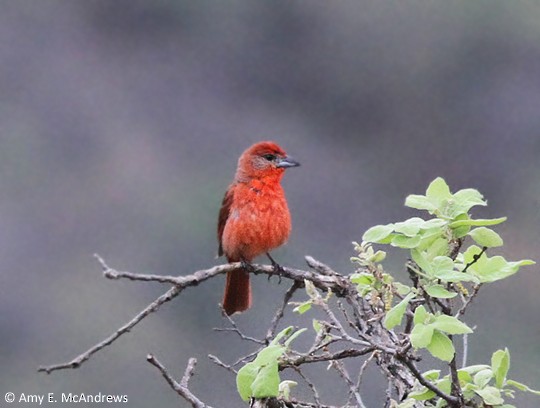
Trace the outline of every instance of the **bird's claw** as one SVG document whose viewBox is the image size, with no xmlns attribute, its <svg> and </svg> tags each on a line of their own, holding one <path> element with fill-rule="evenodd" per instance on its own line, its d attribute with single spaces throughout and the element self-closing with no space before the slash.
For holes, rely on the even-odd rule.
<svg viewBox="0 0 540 408">
<path fill-rule="evenodd" d="M 252 273 L 255 272 L 255 267 L 250 263 L 245 260 L 241 260 L 240 262 L 241 262 L 242 269 L 248 273 Z"/>
<path fill-rule="evenodd" d="M 281 274 L 284 270 L 279 264 L 275 264 L 274 266 L 273 264 L 273 274 L 270 274 L 268 276 L 268 281 L 270 281 L 271 277 L 275 275 L 274 274 L 277 275 L 278 279 L 278 284 L 281 284 L 282 277 Z"/>
<path fill-rule="evenodd" d="M 268 252 L 266 255 L 268 255 L 267 256 L 271 262 L 273 268 L 273 272 L 278 276 L 278 284 L 282 283 L 281 282 L 281 276 L 284 271 L 284 268 L 277 263 L 271 256 Z M 270 280 L 270 277 L 273 275 L 268 275 L 268 280 Z"/>
</svg>

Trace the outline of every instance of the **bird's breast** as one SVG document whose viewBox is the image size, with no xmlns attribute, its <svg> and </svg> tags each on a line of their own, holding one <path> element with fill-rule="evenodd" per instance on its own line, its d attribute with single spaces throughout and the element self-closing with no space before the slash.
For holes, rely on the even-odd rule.
<svg viewBox="0 0 540 408">
<path fill-rule="evenodd" d="M 291 219 L 284 193 L 280 185 L 269 188 L 263 185 L 251 186 L 247 185 L 235 191 L 235 197 L 223 232 L 222 243 L 225 254 L 232 260 L 244 259 L 248 261 L 285 243 L 291 231 Z"/>
</svg>

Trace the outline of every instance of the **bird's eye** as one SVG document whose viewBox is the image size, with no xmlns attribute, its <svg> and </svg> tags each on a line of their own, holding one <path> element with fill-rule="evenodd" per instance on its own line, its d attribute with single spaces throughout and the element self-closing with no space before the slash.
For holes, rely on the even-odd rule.
<svg viewBox="0 0 540 408">
<path fill-rule="evenodd" d="M 265 159 L 269 161 L 274 161 L 276 159 L 276 155 L 272 154 L 264 154 L 266 155 L 261 156 Z"/>
</svg>

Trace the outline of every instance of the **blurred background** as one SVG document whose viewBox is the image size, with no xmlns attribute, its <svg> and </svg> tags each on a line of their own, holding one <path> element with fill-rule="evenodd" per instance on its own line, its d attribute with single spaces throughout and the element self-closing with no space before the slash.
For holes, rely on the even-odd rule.
<svg viewBox="0 0 540 408">
<path fill-rule="evenodd" d="M 267 139 L 277 141 L 303 165 L 287 172 L 284 182 L 295 226 L 288 245 L 274 254 L 282 264 L 301 268 L 308 253 L 345 274 L 351 272 L 352 244 L 369 226 L 405 219 L 416 214 L 402 205 L 407 194 L 422 193 L 433 178 L 443 176 L 453 189 L 477 187 L 489 201 L 488 208 L 475 208 L 474 217 L 509 217 L 499 229 L 507 245 L 497 252 L 512 260 L 537 257 L 540 238 L 540 4 L 533 0 L 411 1 L 250 1 L 118 0 L 40 1 L 22 0 L 1 2 L 0 27 L 0 392 L 128 394 L 128 407 L 186 406 L 144 358 L 151 351 L 179 378 L 190 356 L 200 360 L 190 387 L 207 404 L 224 408 L 241 406 L 232 375 L 207 360 L 209 352 L 230 363 L 253 348 L 233 334 L 213 332 L 212 328 L 226 325 L 216 305 L 222 300 L 223 276 L 184 293 L 77 370 L 37 374 L 38 366 L 68 361 L 110 334 L 168 288 L 159 284 L 105 280 L 92 254 L 98 252 L 114 268 L 142 273 L 185 274 L 223 262 L 217 259 L 216 220 L 222 196 L 233 176 L 239 154 L 252 143 Z M 482 289 L 466 320 L 478 330 L 469 340 L 469 364 L 487 363 L 492 352 L 507 345 L 512 353 L 511 377 L 540 389 L 540 277 L 536 265 L 507 280 Z M 249 335 L 262 336 L 288 284 L 254 277 L 254 308 L 236 319 Z M 321 366 L 309 370 L 328 404 L 341 404 L 347 391 L 336 375 Z M 364 397 L 369 407 L 381 407 L 385 383 L 374 369 L 365 381 Z M 404 279 L 403 254 L 399 251 L 385 265 Z M 517 407 L 538 407 L 539 398 L 518 393 Z M 297 393 L 302 397 L 309 393 L 302 386 Z M 289 313 L 287 321 L 301 322 Z"/>
</svg>

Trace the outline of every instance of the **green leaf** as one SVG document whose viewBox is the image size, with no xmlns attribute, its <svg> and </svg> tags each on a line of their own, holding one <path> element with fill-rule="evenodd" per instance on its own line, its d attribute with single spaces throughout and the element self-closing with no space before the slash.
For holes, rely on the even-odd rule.
<svg viewBox="0 0 540 408">
<path fill-rule="evenodd" d="M 475 390 L 475 393 L 479 395 L 483 400 L 485 404 L 490 405 L 500 405 L 504 403 L 504 401 L 501 397 L 500 391 L 494 387 L 489 386 L 482 389 Z"/>
<path fill-rule="evenodd" d="M 475 189 L 468 188 L 457 191 L 459 192 L 454 193 L 453 198 L 456 204 L 456 207 L 460 213 L 466 213 L 473 207 L 479 205 L 486 206 L 487 204 L 483 199 L 483 195 Z"/>
<path fill-rule="evenodd" d="M 278 359 L 283 355 L 292 341 L 299 335 L 307 329 L 302 329 L 295 332 L 292 325 L 279 332 L 269 345 L 260 351 L 254 361 L 245 364 L 238 372 L 236 379 L 237 389 L 242 399 L 245 401 L 252 397 L 258 398 L 269 397 L 274 397 L 278 395 L 279 389 Z M 282 346 L 279 342 L 286 336 L 290 336 Z"/>
<path fill-rule="evenodd" d="M 407 249 L 414 248 L 419 244 L 421 240 L 421 236 L 419 235 L 415 235 L 417 236 L 410 237 L 403 235 L 395 235 L 391 241 L 391 245 L 393 246 Z"/>
<path fill-rule="evenodd" d="M 356 273 L 352 275 L 351 275 L 350 279 L 352 283 L 364 285 L 372 285 L 375 280 L 374 276 L 370 273 L 363 272 L 361 273 Z"/>
<path fill-rule="evenodd" d="M 434 276 L 439 277 L 439 275 L 443 275 L 454 270 L 454 263 L 452 259 L 446 256 L 436 256 L 431 263 L 433 274 Z"/>
<path fill-rule="evenodd" d="M 496 256 L 488 258 L 484 253 L 476 262 L 469 267 L 468 272 L 470 271 L 473 275 L 477 277 L 480 282 L 485 283 L 492 282 L 506 278 L 516 273 L 521 266 L 530 265 L 534 264 L 534 261 L 528 260 L 524 260 L 513 262 L 508 262 L 501 256 Z M 479 248 L 475 246 L 471 246 L 464 254 L 464 259 L 466 263 L 472 262 L 474 252 L 480 252 Z"/>
<path fill-rule="evenodd" d="M 286 401 L 290 400 L 290 396 L 292 389 L 292 388 L 296 387 L 298 383 L 294 381 L 287 380 L 283 381 L 279 384 L 279 396 L 285 400 Z"/>
<path fill-rule="evenodd" d="M 239 370 L 236 378 L 237 388 L 239 394 L 244 401 L 248 401 L 252 396 L 251 386 L 255 380 L 257 376 L 259 370 L 259 366 L 251 362 L 245 365 Z"/>
<path fill-rule="evenodd" d="M 435 229 L 439 229 L 437 230 L 441 231 L 441 227 L 448 225 L 448 221 L 443 219 L 437 218 L 431 218 L 433 219 L 426 220 L 424 223 L 423 229 L 428 230 Z"/>
<path fill-rule="evenodd" d="M 440 202 L 443 200 L 453 198 L 448 185 L 445 180 L 441 177 L 437 177 L 436 179 L 431 182 L 426 191 L 426 195 L 428 198 L 436 200 Z"/>
<path fill-rule="evenodd" d="M 507 220 L 507 217 L 500 217 L 502 218 L 488 219 L 470 219 L 458 220 L 451 222 L 449 226 L 453 229 L 464 226 L 490 226 L 499 224 Z"/>
<path fill-rule="evenodd" d="M 312 308 L 312 302 L 310 301 L 306 301 L 297 306 L 293 309 L 293 312 L 300 314 L 303 314 Z"/>
<path fill-rule="evenodd" d="M 448 255 L 449 250 L 448 249 L 448 239 L 442 238 L 437 238 L 432 242 L 430 246 L 426 248 L 426 255 L 427 259 L 432 260 L 438 256 L 444 256 Z"/>
<path fill-rule="evenodd" d="M 528 391 L 529 387 L 526 385 L 522 383 L 518 382 L 514 380 L 508 380 L 507 383 L 508 386 L 511 386 L 521 391 Z"/>
<path fill-rule="evenodd" d="M 259 366 L 266 365 L 275 361 L 282 356 L 285 351 L 285 347 L 279 344 L 271 344 L 259 352 L 255 360 L 251 363 L 254 363 Z"/>
<path fill-rule="evenodd" d="M 374 255 L 369 258 L 369 261 L 373 263 L 379 263 L 383 261 L 386 257 L 386 252 L 382 251 L 383 250 L 378 250 L 378 251 L 374 253 Z"/>
<path fill-rule="evenodd" d="M 452 271 L 444 273 L 439 273 L 435 276 L 443 281 L 450 283 L 457 282 L 474 282 L 478 283 L 479 282 L 477 278 L 468 273 L 457 272 L 455 271 Z"/>
<path fill-rule="evenodd" d="M 446 256 L 439 256 L 435 257 L 431 263 L 432 271 L 432 276 L 447 282 L 475 281 L 477 279 L 467 273 L 458 272 L 454 270 L 454 261 L 450 258 Z"/>
<path fill-rule="evenodd" d="M 455 317 L 446 315 L 441 315 L 436 317 L 433 323 L 432 322 L 433 327 L 441 331 L 452 335 L 457 334 L 464 334 L 474 332 L 467 325 L 459 320 Z"/>
<path fill-rule="evenodd" d="M 274 360 L 274 362 L 264 366 L 262 366 L 257 375 L 251 386 L 252 397 L 257 398 L 277 397 L 279 394 L 279 386 L 280 380 L 278 372 L 278 362 Z"/>
<path fill-rule="evenodd" d="M 409 397 L 415 399 L 413 400 L 422 401 L 429 400 L 435 397 L 436 395 L 434 392 L 424 387 L 423 388 L 417 391 L 412 391 L 414 392 L 409 393 Z"/>
<path fill-rule="evenodd" d="M 318 333 L 323 329 L 323 325 L 321 324 L 319 320 L 315 319 L 313 319 L 312 322 L 312 326 L 315 332 Z"/>
<path fill-rule="evenodd" d="M 466 372 L 470 374 L 474 374 L 482 370 L 492 368 L 488 365 L 483 364 L 481 365 L 474 365 L 465 367 L 459 370 Z"/>
<path fill-rule="evenodd" d="M 458 373 L 458 378 L 461 384 L 466 385 L 464 384 L 472 383 L 473 381 L 473 379 L 469 373 L 463 370 L 458 370 L 457 375 Z"/>
<path fill-rule="evenodd" d="M 422 376 L 427 380 L 432 381 L 438 380 L 440 378 L 440 374 L 441 370 L 440 370 L 432 369 L 434 370 L 429 370 L 423 373 L 422 372 Z"/>
<path fill-rule="evenodd" d="M 467 273 L 458 272 L 454 270 L 454 262 L 449 257 L 445 256 L 439 256 L 435 257 L 431 263 L 432 269 L 432 276 L 447 282 L 475 281 L 477 279 Z"/>
<path fill-rule="evenodd" d="M 402 234 L 409 237 L 412 237 L 418 234 L 419 232 L 424 226 L 426 222 L 422 219 L 418 217 L 414 217 L 405 221 L 396 223 L 394 225 L 394 231 Z"/>
<path fill-rule="evenodd" d="M 441 360 L 449 362 L 454 358 L 455 350 L 451 340 L 446 335 L 436 329 L 433 333 L 431 343 L 427 347 L 428 351 L 435 357 Z"/>
<path fill-rule="evenodd" d="M 384 320 L 384 326 L 389 330 L 401 324 L 404 315 L 407 307 L 411 299 L 415 297 L 415 294 L 411 293 L 398 303 L 398 304 L 388 311 Z"/>
<path fill-rule="evenodd" d="M 535 265 L 536 263 L 535 261 L 526 259 L 527 260 L 522 260 L 514 262 L 511 262 L 511 264 L 514 264 L 518 266 L 518 267 L 525 266 Z"/>
<path fill-rule="evenodd" d="M 426 286 L 425 289 L 429 296 L 436 298 L 452 298 L 458 295 L 456 292 L 452 292 L 448 290 L 441 285 L 437 284 L 429 286 Z"/>
<path fill-rule="evenodd" d="M 509 352 L 507 348 L 503 350 L 498 350 L 493 353 L 491 360 L 491 366 L 495 376 L 496 387 L 500 389 L 503 387 L 510 365 L 510 356 Z"/>
<path fill-rule="evenodd" d="M 377 225 L 370 228 L 364 233 L 362 237 L 363 241 L 369 242 L 378 243 L 383 240 L 387 237 L 393 232 L 394 228 L 394 224 L 388 224 L 386 225 Z"/>
<path fill-rule="evenodd" d="M 284 342 L 284 346 L 287 348 L 289 348 L 291 343 L 300 335 L 304 332 L 307 331 L 307 328 L 303 328 L 297 331 L 293 334 Z"/>
<path fill-rule="evenodd" d="M 424 254 L 416 249 L 412 249 L 411 252 L 411 256 L 414 262 L 424 271 L 428 274 L 432 274 L 433 269 L 429 261 L 425 258 Z"/>
<path fill-rule="evenodd" d="M 487 256 L 484 252 L 481 257 L 475 261 L 475 257 L 477 257 L 482 251 L 483 250 L 476 245 L 472 245 L 467 248 L 467 249 L 463 254 L 463 263 L 465 264 L 474 263 L 472 262 L 478 263 L 482 258 L 486 258 Z M 472 265 L 469 269 L 474 267 L 474 265 Z"/>
<path fill-rule="evenodd" d="M 484 388 L 490 381 L 493 377 L 493 371 L 490 369 L 484 369 L 486 370 L 482 370 L 475 374 L 474 379 L 474 383 L 480 388 Z"/>
<path fill-rule="evenodd" d="M 518 382 L 514 380 L 507 380 L 506 383 L 509 386 L 511 386 L 521 391 L 528 392 L 530 392 L 536 395 L 540 395 L 540 391 L 534 390 L 522 383 Z"/>
<path fill-rule="evenodd" d="M 409 398 L 395 406 L 395 408 L 414 408 L 416 403 L 415 399 Z"/>
<path fill-rule="evenodd" d="M 271 342 L 270 345 L 275 346 L 273 345 L 278 345 L 279 341 L 283 338 L 290 335 L 294 330 L 294 326 L 288 326 L 278 333 L 275 337 Z M 266 349 L 264 349 L 260 352 L 262 352 Z"/>
<path fill-rule="evenodd" d="M 304 280 L 305 290 L 310 299 L 314 300 L 322 298 L 317 289 L 312 281 L 305 279 Z"/>
<path fill-rule="evenodd" d="M 404 296 L 410 293 L 411 291 L 411 287 L 403 284 L 399 282 L 394 282 L 393 284 L 395 289 L 399 295 Z"/>
<path fill-rule="evenodd" d="M 450 223 L 450 227 L 452 230 L 453 234 L 455 238 L 461 238 L 465 236 L 470 231 L 471 227 L 469 225 L 457 226 L 459 225 L 453 226 L 457 222 L 466 221 L 470 221 L 470 219 L 469 214 L 465 213 L 459 215 L 455 217 L 454 218 L 453 222 Z"/>
<path fill-rule="evenodd" d="M 424 324 L 431 315 L 428 313 L 423 305 L 421 305 L 416 308 L 414 315 L 413 321 L 415 325 L 420 324 Z"/>
<path fill-rule="evenodd" d="M 430 325 L 420 324 L 416 324 L 412 330 L 410 336 L 411 343 L 415 349 L 421 348 L 425 348 L 431 343 L 434 332 L 434 328 Z"/>
<path fill-rule="evenodd" d="M 488 228 L 484 227 L 478 227 L 469 232 L 469 234 L 477 244 L 483 247 L 498 247 L 503 245 L 503 241 L 501 237 L 494 231 Z"/>
<path fill-rule="evenodd" d="M 416 209 L 421 210 L 426 210 L 431 213 L 435 211 L 437 207 L 428 197 L 421 195 L 409 195 L 405 201 L 405 206 Z"/>
</svg>

